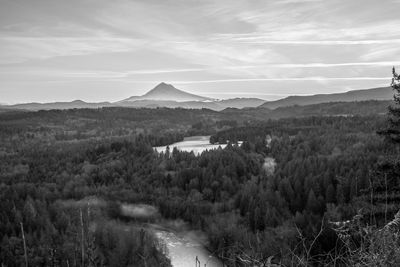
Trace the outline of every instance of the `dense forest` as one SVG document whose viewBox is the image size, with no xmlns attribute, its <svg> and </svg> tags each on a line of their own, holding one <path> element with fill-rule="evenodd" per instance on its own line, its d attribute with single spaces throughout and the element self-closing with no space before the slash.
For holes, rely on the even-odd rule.
<svg viewBox="0 0 400 267">
<path fill-rule="evenodd" d="M 396 148 L 375 132 L 387 126 L 385 115 L 358 112 L 372 103 L 350 103 L 346 114 L 327 113 L 319 116 L 281 116 L 290 118 L 274 119 L 266 115 L 266 109 L 252 109 L 240 113 L 237 109 L 218 112 L 207 110 L 113 108 L 39 111 L 35 112 L 9 111 L 0 114 L 0 242 L 0 262 L 5 266 L 23 266 L 28 262 L 30 266 L 170 266 L 167 252 L 151 232 L 132 226 L 130 221 L 121 217 L 114 203 L 144 203 L 156 206 L 164 219 L 184 219 L 195 229 L 203 230 L 209 238 L 209 249 L 228 266 L 265 266 L 271 262 L 285 266 L 328 265 L 346 265 L 350 252 L 342 252 L 348 245 L 334 226 L 352 220 L 356 214 L 362 218 L 360 224 L 380 226 L 386 224 L 398 210 L 398 172 L 388 162 L 388 157 L 398 155 Z M 174 149 L 159 154 L 154 151 L 153 146 L 167 145 L 193 135 L 211 135 L 211 143 L 227 143 L 227 148 L 203 152 L 199 155 Z M 356 251 L 360 246 L 360 237 L 351 236 Z M 306 112 L 320 107 L 300 107 Z"/>
</svg>

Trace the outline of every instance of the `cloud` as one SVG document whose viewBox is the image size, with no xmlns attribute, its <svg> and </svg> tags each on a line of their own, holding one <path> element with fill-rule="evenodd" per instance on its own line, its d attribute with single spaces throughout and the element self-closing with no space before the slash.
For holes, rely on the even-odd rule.
<svg viewBox="0 0 400 267">
<path fill-rule="evenodd" d="M 277 81 L 322 81 L 320 82 L 329 81 L 358 81 L 373 80 L 377 81 L 382 80 L 389 81 L 391 77 L 298 77 L 294 78 L 246 78 L 230 79 L 208 80 L 185 81 L 169 81 L 175 84 L 190 84 L 215 83 L 244 82 Z"/>
<path fill-rule="evenodd" d="M 233 41 L 238 41 L 243 43 L 254 44 L 286 44 L 315 45 L 362 45 L 385 44 L 400 44 L 400 39 L 393 39 L 359 40 L 262 40 L 265 38 L 259 37 L 237 38 Z"/>
<path fill-rule="evenodd" d="M 0 94 L 4 95 L 5 87 L 14 89 L 5 95 L 11 99 L 20 95 L 36 97 L 36 90 L 51 83 L 53 94 L 65 95 L 61 91 L 74 86 L 81 89 L 73 92 L 84 94 L 84 90 L 101 88 L 97 94 L 113 95 L 115 86 L 122 86 L 125 92 L 143 89 L 143 83 L 155 83 L 161 81 L 184 83 L 189 87 L 201 84 L 218 92 L 223 90 L 226 82 L 231 89 L 235 84 L 240 84 L 237 94 L 246 87 L 246 92 L 256 92 L 266 88 L 268 92 L 275 95 L 283 90 L 290 92 L 320 88 L 327 90 L 349 87 L 353 88 L 370 87 L 384 83 L 392 65 L 400 65 L 400 61 L 393 56 L 399 54 L 400 34 L 398 12 L 392 1 L 360 0 L 349 1 L 335 0 L 232 1 L 224 0 L 185 1 L 157 0 L 140 1 L 76 0 L 67 1 L 39 0 L 34 1 L 15 0 L 2 2 L 0 13 L 0 74 L 3 85 L 0 89 Z"/>
<path fill-rule="evenodd" d="M 377 62 L 354 62 L 332 63 L 308 63 L 298 64 L 294 63 L 290 64 L 273 64 L 265 66 L 266 67 L 288 68 L 326 68 L 337 67 L 358 66 L 389 66 L 400 65 L 400 61 L 379 61 Z"/>
<path fill-rule="evenodd" d="M 129 51 L 141 46 L 145 45 L 145 41 L 137 39 L 108 36 L 82 37 L 32 37 L 26 36 L 22 37 L 18 36 L 0 36 L 0 64 L 9 63 L 22 62 L 27 60 L 36 58 L 41 59 L 63 56 L 80 55 L 109 52 L 118 52 Z"/>
<path fill-rule="evenodd" d="M 400 52 L 400 48 L 397 44 L 397 46 L 375 46 L 369 49 L 369 51 L 361 56 L 362 61 L 363 60 L 368 60 L 387 59 L 395 59 Z M 398 61 L 391 65 L 399 65 Z"/>
<path fill-rule="evenodd" d="M 309 3 L 320 2 L 324 0 L 279 0 L 281 1 L 277 1 L 277 4 L 283 5 L 290 4 L 302 4 Z"/>
</svg>

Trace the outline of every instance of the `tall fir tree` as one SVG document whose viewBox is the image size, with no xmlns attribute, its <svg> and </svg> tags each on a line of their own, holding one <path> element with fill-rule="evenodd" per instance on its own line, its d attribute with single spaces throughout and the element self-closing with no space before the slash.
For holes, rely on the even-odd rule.
<svg viewBox="0 0 400 267">
<path fill-rule="evenodd" d="M 395 91 L 394 94 L 394 105 L 389 106 L 388 115 L 389 115 L 388 122 L 388 127 L 383 130 L 377 132 L 382 135 L 383 135 L 388 138 L 391 142 L 398 144 L 400 144 L 400 75 L 397 74 L 395 70 L 395 66 L 394 68 L 393 66 L 392 71 L 393 76 L 391 86 Z"/>
<path fill-rule="evenodd" d="M 375 208 L 373 215 L 374 220 L 379 224 L 386 223 L 386 219 L 392 217 L 400 208 L 398 200 L 400 193 L 400 141 L 400 77 L 396 72 L 395 68 L 393 66 L 392 71 L 393 76 L 391 86 L 394 90 L 394 94 L 393 98 L 394 102 L 388 109 L 388 123 L 385 129 L 378 131 L 378 134 L 383 135 L 390 144 L 391 142 L 390 148 L 385 156 L 385 159 L 379 162 L 376 170 L 374 170 L 373 174 L 370 178 L 370 189 L 368 193 L 371 196 L 366 198 L 377 207 L 386 207 L 384 208 Z M 391 198 L 388 198 L 388 194 L 390 194 Z"/>
</svg>

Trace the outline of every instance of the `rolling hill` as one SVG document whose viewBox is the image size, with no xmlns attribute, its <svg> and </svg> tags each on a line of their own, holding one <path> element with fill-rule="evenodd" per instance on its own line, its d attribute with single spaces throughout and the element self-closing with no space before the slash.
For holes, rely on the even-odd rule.
<svg viewBox="0 0 400 267">
<path fill-rule="evenodd" d="M 276 119 L 294 117 L 327 116 L 340 116 L 344 117 L 359 116 L 385 115 L 388 110 L 388 106 L 392 104 L 392 101 L 388 100 L 368 100 L 366 101 L 338 102 L 321 103 L 301 106 L 297 105 L 279 107 L 275 109 L 264 108 L 260 107 L 256 108 L 248 108 L 242 109 L 228 108 L 220 112 L 231 119 L 237 119 L 239 118 L 247 120 L 259 120 Z"/>
<path fill-rule="evenodd" d="M 322 103 L 335 102 L 350 102 L 355 101 L 378 100 L 393 100 L 393 91 L 391 87 L 382 87 L 380 88 L 368 89 L 349 91 L 344 93 L 324 94 L 320 94 L 308 96 L 290 96 L 286 98 L 274 101 L 266 102 L 260 106 L 265 108 L 274 109 L 279 107 L 283 107 L 297 105 L 303 106 L 304 105 L 309 105 Z"/>
</svg>

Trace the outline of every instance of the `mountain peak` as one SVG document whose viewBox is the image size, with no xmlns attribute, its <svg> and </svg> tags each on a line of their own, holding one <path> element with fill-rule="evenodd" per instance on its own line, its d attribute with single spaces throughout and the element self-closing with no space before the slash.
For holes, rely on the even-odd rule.
<svg viewBox="0 0 400 267">
<path fill-rule="evenodd" d="M 174 90 L 172 89 L 179 90 L 177 89 L 173 86 L 173 85 L 162 82 L 158 84 L 158 85 L 148 92 L 149 93 L 153 91 L 164 90 L 162 91 L 166 90 Z"/>
<path fill-rule="evenodd" d="M 146 100 L 169 101 L 183 102 L 194 101 L 203 101 L 212 100 L 209 98 L 200 96 L 183 91 L 176 88 L 172 85 L 164 82 L 161 82 L 156 86 L 145 94 L 141 96 L 134 96 L 122 101 L 133 101 Z"/>
</svg>

